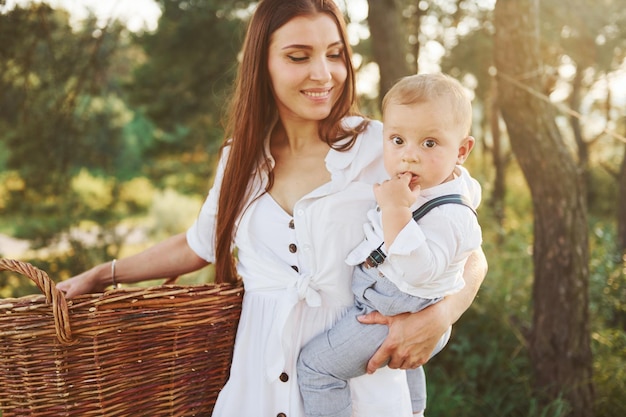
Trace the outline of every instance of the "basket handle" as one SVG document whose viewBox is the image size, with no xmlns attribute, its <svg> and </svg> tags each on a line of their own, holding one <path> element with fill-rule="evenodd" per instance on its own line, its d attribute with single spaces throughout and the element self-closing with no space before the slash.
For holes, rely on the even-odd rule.
<svg viewBox="0 0 626 417">
<path fill-rule="evenodd" d="M 31 279 L 44 294 L 48 304 L 52 304 L 52 310 L 55 324 L 56 336 L 61 343 L 67 345 L 75 343 L 72 337 L 67 301 L 63 292 L 57 289 L 54 283 L 45 272 L 28 263 L 10 259 L 0 259 L 0 270 L 7 270 L 20 273 Z"/>
</svg>

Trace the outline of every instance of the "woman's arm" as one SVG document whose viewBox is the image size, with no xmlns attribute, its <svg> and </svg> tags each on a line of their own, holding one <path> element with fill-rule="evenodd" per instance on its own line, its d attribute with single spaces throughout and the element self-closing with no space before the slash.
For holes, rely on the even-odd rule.
<svg viewBox="0 0 626 417">
<path fill-rule="evenodd" d="M 200 269 L 208 264 L 205 260 L 200 257 L 188 246 L 185 233 L 180 233 L 133 256 L 115 261 L 115 279 L 117 283 L 130 283 L 153 279 L 174 277 Z M 68 299 L 78 295 L 87 293 L 100 292 L 112 284 L 112 275 L 111 262 L 106 262 L 58 284 L 57 288 L 65 292 Z"/>
<path fill-rule="evenodd" d="M 465 287 L 460 292 L 445 298 L 441 301 L 417 313 L 409 314 L 402 314 L 390 317 L 374 312 L 359 318 L 360 322 L 368 324 L 384 324 L 389 326 L 389 333 L 385 341 L 370 360 L 367 369 L 367 373 L 372 373 L 386 364 L 391 368 L 410 369 L 420 366 L 427 362 L 441 337 L 449 327 L 459 319 L 472 303 L 487 272 L 487 261 L 482 249 L 472 252 L 466 263 L 463 275 L 466 283 Z"/>
</svg>

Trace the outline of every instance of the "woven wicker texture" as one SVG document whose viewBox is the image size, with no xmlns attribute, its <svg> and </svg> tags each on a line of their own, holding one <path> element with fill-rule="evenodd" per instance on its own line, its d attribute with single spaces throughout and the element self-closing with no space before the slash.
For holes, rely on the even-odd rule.
<svg viewBox="0 0 626 417">
<path fill-rule="evenodd" d="M 67 301 L 46 273 L 29 264 L 0 258 L 0 270 L 14 271 L 31 279 L 43 294 L 11 299 L 0 299 L 0 407 L 3 417 L 51 416 L 210 416 L 218 393 L 227 379 L 235 333 L 240 313 L 243 290 L 240 284 L 184 286 L 168 285 L 146 288 L 128 287 L 99 294 L 83 295 Z"/>
</svg>

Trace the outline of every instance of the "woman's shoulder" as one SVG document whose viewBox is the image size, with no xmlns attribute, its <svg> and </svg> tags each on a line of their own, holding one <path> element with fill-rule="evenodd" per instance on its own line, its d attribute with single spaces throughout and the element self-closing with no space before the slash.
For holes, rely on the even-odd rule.
<svg viewBox="0 0 626 417">
<path fill-rule="evenodd" d="M 342 128 L 348 132 L 348 136 L 338 141 L 335 149 L 339 149 L 343 153 L 350 153 L 354 154 L 369 150 L 371 152 L 377 153 L 382 151 L 382 122 L 361 116 L 347 116 L 341 120 Z M 380 150 L 372 149 L 377 147 L 377 144 L 380 145 Z M 367 143 L 366 149 L 363 149 L 363 143 Z"/>
<path fill-rule="evenodd" d="M 377 120 L 371 119 L 361 116 L 350 116 L 343 119 L 344 126 L 350 129 L 354 129 L 359 132 L 356 142 L 352 148 L 355 153 L 380 154 L 382 151 L 382 136 L 383 126 L 381 122 Z"/>
<path fill-rule="evenodd" d="M 382 123 L 378 121 L 368 119 L 358 116 L 351 116 L 344 119 L 347 128 L 355 128 L 365 121 L 367 123 L 360 132 L 356 140 L 350 148 L 340 151 L 332 150 L 327 159 L 330 167 L 344 171 L 346 179 L 363 181 L 369 183 L 378 182 L 386 175 L 382 161 Z"/>
<path fill-rule="evenodd" d="M 357 128 L 359 125 L 364 124 L 362 135 L 374 136 L 382 134 L 382 123 L 378 120 L 367 118 L 363 116 L 353 115 L 355 116 L 348 116 L 343 119 L 343 125 L 349 129 Z"/>
</svg>

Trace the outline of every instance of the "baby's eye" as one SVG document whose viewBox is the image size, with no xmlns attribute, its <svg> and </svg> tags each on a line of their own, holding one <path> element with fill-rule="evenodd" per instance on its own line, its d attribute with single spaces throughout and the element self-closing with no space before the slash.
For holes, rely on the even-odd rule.
<svg viewBox="0 0 626 417">
<path fill-rule="evenodd" d="M 396 145 L 401 145 L 405 142 L 404 141 L 401 137 L 397 136 L 393 136 L 392 138 L 391 136 L 391 141 Z"/>
<path fill-rule="evenodd" d="M 436 141 L 431 139 L 428 139 L 423 142 L 423 146 L 427 148 L 433 148 L 437 145 Z"/>
</svg>

